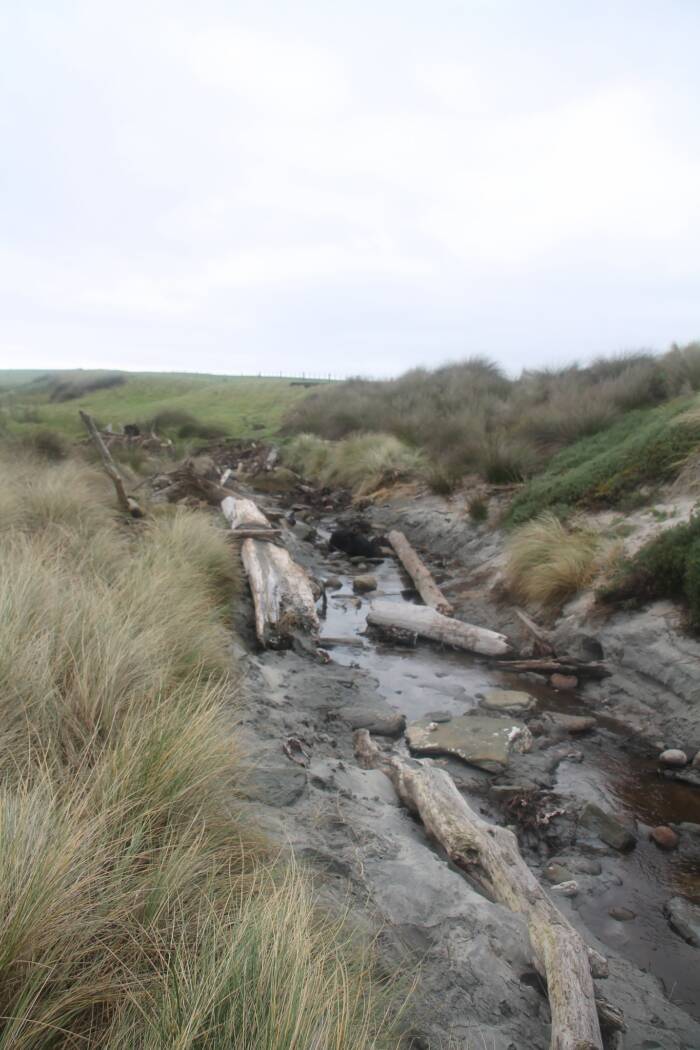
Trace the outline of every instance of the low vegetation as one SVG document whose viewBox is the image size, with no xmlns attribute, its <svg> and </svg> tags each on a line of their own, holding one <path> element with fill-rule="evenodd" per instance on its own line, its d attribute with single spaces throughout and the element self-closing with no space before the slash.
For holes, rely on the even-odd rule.
<svg viewBox="0 0 700 1050">
<path fill-rule="evenodd" d="M 378 433 L 353 435 L 340 441 L 332 442 L 307 434 L 298 436 L 287 445 L 284 452 L 285 462 L 294 470 L 325 485 L 333 485 L 351 488 L 358 496 L 373 492 L 384 484 L 401 478 L 414 476 L 422 470 L 424 461 L 420 453 L 406 445 L 391 435 Z"/>
<path fill-rule="evenodd" d="M 242 777 L 232 704 L 236 689 L 226 615 L 239 578 L 224 534 L 210 517 L 166 508 L 145 523 L 119 522 L 112 511 L 113 491 L 101 474 L 70 460 L 54 465 L 3 455 L 0 527 L 0 1050 L 89 1047 L 152 1050 L 355 1050 L 383 1046 L 383 1014 L 362 951 L 348 945 L 340 926 L 317 915 L 306 880 L 288 864 L 283 864 L 237 813 L 235 798 Z"/>
<path fill-rule="evenodd" d="M 584 528 L 567 526 L 551 513 L 546 512 L 517 529 L 508 542 L 505 579 L 508 589 L 517 600 L 547 609 L 557 609 L 579 591 L 591 583 L 597 569 L 600 550 L 600 538 L 596 532 Z"/>
<path fill-rule="evenodd" d="M 436 486 L 446 491 L 463 475 L 476 472 L 494 484 L 522 480 L 543 469 L 555 453 L 579 440 L 608 430 L 631 411 L 650 408 L 700 389 L 700 344 L 692 344 L 658 357 L 647 352 L 600 360 L 587 367 L 572 366 L 555 370 L 524 371 L 517 380 L 508 379 L 494 363 L 479 358 L 431 371 L 416 369 L 394 380 L 381 382 L 355 379 L 315 391 L 288 413 L 285 427 L 290 433 L 310 433 L 336 441 L 356 432 L 389 433 L 413 447 L 422 449 L 433 463 Z"/>
<path fill-rule="evenodd" d="M 695 630 L 700 629 L 700 515 L 696 514 L 688 521 L 664 530 L 645 545 L 631 558 L 623 562 L 611 583 L 601 591 L 601 597 L 604 602 L 615 604 L 623 603 L 638 604 L 661 598 L 666 598 L 680 601 L 688 611 L 690 624 Z"/>
</svg>

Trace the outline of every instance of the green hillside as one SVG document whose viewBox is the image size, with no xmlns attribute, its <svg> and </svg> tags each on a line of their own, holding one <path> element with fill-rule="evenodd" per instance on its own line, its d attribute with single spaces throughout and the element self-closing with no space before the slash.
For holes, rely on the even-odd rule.
<svg viewBox="0 0 700 1050">
<path fill-rule="evenodd" d="M 276 432 L 284 416 L 309 391 L 297 380 L 285 378 L 243 377 L 169 373 L 120 373 L 81 371 L 48 373 L 37 370 L 33 372 L 0 371 L 0 422 L 7 431 L 18 432 L 39 427 L 57 431 L 70 438 L 83 433 L 77 410 L 83 409 L 91 413 L 104 425 L 111 424 L 116 428 L 126 423 L 141 423 L 151 420 L 162 412 L 188 414 L 202 423 L 235 437 L 265 436 Z M 58 392 L 61 397 L 72 384 L 79 396 L 63 400 L 54 400 Z M 86 387 L 105 380 L 121 384 L 80 392 Z"/>
</svg>

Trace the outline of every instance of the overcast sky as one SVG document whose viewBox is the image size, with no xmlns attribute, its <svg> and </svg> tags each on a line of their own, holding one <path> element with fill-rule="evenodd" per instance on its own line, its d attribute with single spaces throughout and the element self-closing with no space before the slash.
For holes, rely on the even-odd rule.
<svg viewBox="0 0 700 1050">
<path fill-rule="evenodd" d="M 658 348 L 700 337 L 700 2 L 696 0 L 356 0 L 351 4 L 320 0 L 166 0 L 5 0 L 0 5 L 0 361 L 4 367 L 112 367 L 245 373 L 387 374 L 478 353 L 494 357 L 510 371 L 643 346 Z"/>
</svg>

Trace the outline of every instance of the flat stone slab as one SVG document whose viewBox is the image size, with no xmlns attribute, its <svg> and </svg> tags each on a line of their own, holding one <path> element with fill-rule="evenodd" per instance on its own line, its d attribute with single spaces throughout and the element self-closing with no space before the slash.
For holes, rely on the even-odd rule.
<svg viewBox="0 0 700 1050">
<path fill-rule="evenodd" d="M 524 691 L 495 689 L 484 693 L 482 703 L 484 707 L 495 710 L 521 712 L 530 711 L 535 705 L 537 700 Z"/>
<path fill-rule="evenodd" d="M 558 727 L 573 735 L 589 731 L 596 726 L 597 722 L 595 716 L 581 715 L 573 715 L 561 712 L 549 712 L 549 716 Z"/>
<path fill-rule="evenodd" d="M 374 735 L 397 737 L 401 735 L 405 726 L 405 716 L 389 709 L 385 710 L 381 708 L 358 704 L 359 705 L 345 705 L 339 708 L 337 712 L 338 716 L 349 725 L 351 729 L 366 729 Z"/>
<path fill-rule="evenodd" d="M 579 823 L 595 834 L 606 844 L 622 852 L 630 851 L 636 844 L 636 835 L 616 817 L 593 802 L 587 802 L 580 814 Z"/>
<path fill-rule="evenodd" d="M 532 736 L 524 724 L 509 718 L 472 715 L 458 716 L 445 724 L 424 720 L 412 723 L 405 731 L 408 745 L 412 752 L 423 755 L 446 754 L 455 756 L 467 763 L 490 772 L 499 773 L 507 767 L 510 753 L 514 751 L 521 753 L 529 751 L 532 745 Z"/>
</svg>

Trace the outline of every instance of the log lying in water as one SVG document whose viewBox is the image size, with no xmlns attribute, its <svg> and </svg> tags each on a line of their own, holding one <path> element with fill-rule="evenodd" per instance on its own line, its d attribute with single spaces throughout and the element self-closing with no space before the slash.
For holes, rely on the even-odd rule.
<svg viewBox="0 0 700 1050">
<path fill-rule="evenodd" d="M 444 596 L 427 568 L 401 531 L 393 530 L 388 533 L 388 540 L 426 605 L 435 609 L 440 613 L 447 616 L 451 615 L 453 610 L 451 604 Z"/>
<path fill-rule="evenodd" d="M 497 662 L 499 669 L 520 673 L 534 673 L 546 676 L 553 674 L 558 674 L 599 679 L 609 677 L 611 673 L 603 662 L 582 662 L 574 660 L 558 660 L 554 658 L 544 658 L 542 659 L 505 660 Z"/>
<path fill-rule="evenodd" d="M 252 501 L 228 495 L 221 503 L 223 513 L 232 526 L 233 534 L 240 528 L 249 537 L 242 540 L 241 555 L 254 602 L 256 633 L 260 644 L 267 648 L 289 648 L 299 635 L 309 634 L 315 637 L 320 629 L 310 580 L 304 569 L 294 562 L 286 548 L 269 542 L 269 535 L 264 539 L 250 538 L 251 531 L 257 529 L 272 531 L 269 520 Z"/>
<path fill-rule="evenodd" d="M 430 607 L 396 602 L 376 601 L 371 604 L 367 619 L 368 624 L 390 634 L 394 632 L 404 636 L 411 634 L 469 651 L 492 656 L 502 655 L 511 651 L 511 646 L 504 635 L 445 616 Z"/>
<path fill-rule="evenodd" d="M 391 781 L 401 801 L 412 811 L 418 814 L 429 833 L 446 851 L 451 861 L 480 886 L 488 896 L 526 919 L 536 967 L 546 981 L 551 1014 L 551 1050 L 599 1050 L 603 1047 L 588 949 L 580 935 L 550 900 L 520 855 L 515 835 L 507 829 L 487 822 L 471 809 L 447 772 L 427 762 L 404 758 L 395 752 L 385 753 L 377 747 L 367 730 L 360 729 L 354 734 L 355 753 L 361 766 L 382 770 Z M 617 1028 L 623 1024 L 619 1016 Z"/>
</svg>

